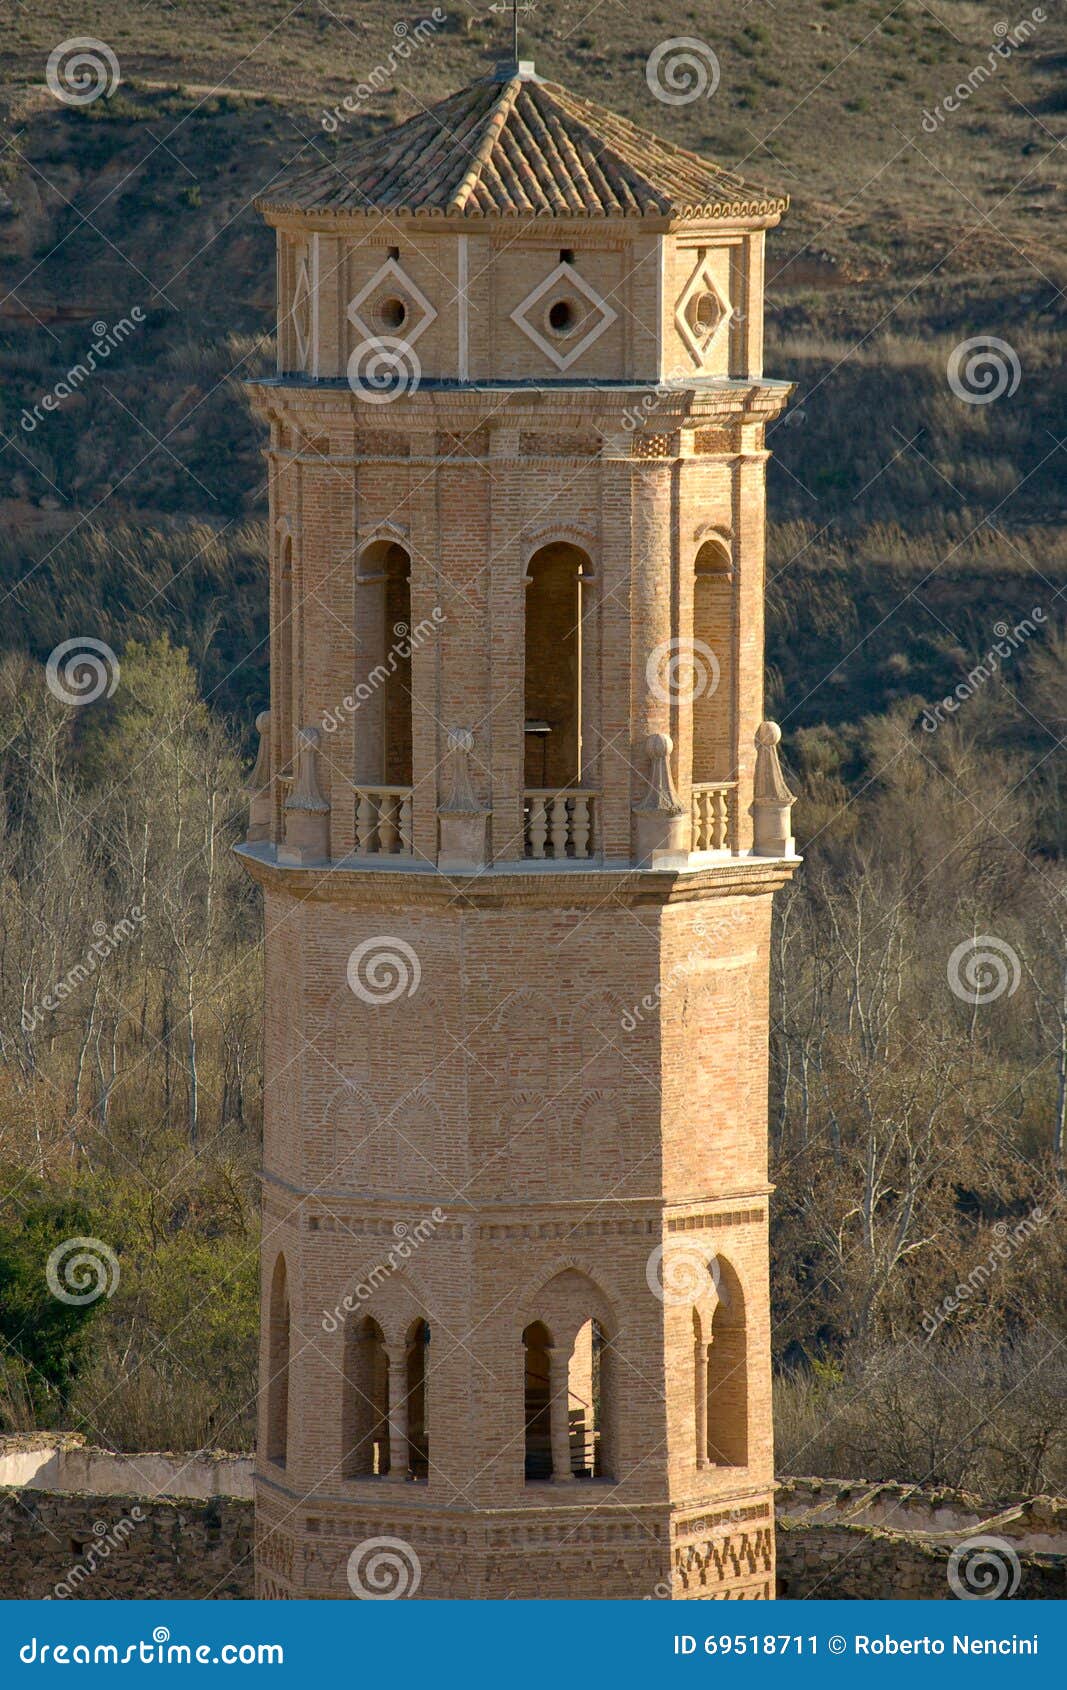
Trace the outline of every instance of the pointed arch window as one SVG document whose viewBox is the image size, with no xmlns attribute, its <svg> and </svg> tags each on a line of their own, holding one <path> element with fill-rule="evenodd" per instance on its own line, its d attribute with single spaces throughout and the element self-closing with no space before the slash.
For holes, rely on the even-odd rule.
<svg viewBox="0 0 1067 1690">
<path fill-rule="evenodd" d="M 369 1316 L 346 1325 L 343 1390 L 341 1474 L 346 1478 L 385 1476 L 390 1465 L 389 1412 L 389 1359 L 382 1331 L 377 1322 Z"/>
<path fill-rule="evenodd" d="M 290 1354 L 290 1308 L 285 1257 L 279 1254 L 274 1267 L 269 1294 L 267 1360 L 268 1374 L 266 1386 L 266 1424 L 267 1459 L 284 1469 L 288 1456 Z"/>
</svg>

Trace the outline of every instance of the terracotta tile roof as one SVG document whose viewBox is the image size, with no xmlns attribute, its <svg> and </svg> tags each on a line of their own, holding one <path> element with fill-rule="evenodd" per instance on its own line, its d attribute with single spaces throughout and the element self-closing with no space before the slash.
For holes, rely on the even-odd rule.
<svg viewBox="0 0 1067 1690">
<path fill-rule="evenodd" d="M 289 177 L 259 198 L 258 208 L 333 214 L 388 212 L 463 216 L 586 217 L 650 216 L 684 218 L 777 216 L 787 208 L 788 199 L 747 182 L 722 167 L 674 145 L 598 105 L 529 74 L 479 80 L 390 131 L 341 151 L 336 160 Z"/>
</svg>

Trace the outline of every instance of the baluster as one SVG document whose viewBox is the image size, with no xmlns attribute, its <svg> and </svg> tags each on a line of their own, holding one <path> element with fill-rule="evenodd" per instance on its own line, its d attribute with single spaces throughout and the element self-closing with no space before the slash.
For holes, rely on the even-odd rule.
<svg viewBox="0 0 1067 1690">
<path fill-rule="evenodd" d="M 704 851 L 707 847 L 707 797 L 706 788 L 699 786 L 694 790 L 694 813 L 695 819 L 693 843 L 691 848 L 695 851 Z"/>
<path fill-rule="evenodd" d="M 714 818 L 713 848 L 717 850 L 723 849 L 726 842 L 727 828 L 727 794 L 725 788 L 717 788 L 711 793 Z"/>
<path fill-rule="evenodd" d="M 529 855 L 535 859 L 544 859 L 547 828 L 545 799 L 531 794 L 529 802 L 528 837 Z"/>
<path fill-rule="evenodd" d="M 591 797 L 577 792 L 573 800 L 573 812 L 572 829 L 573 849 L 575 858 L 586 858 L 589 854 L 589 843 L 591 827 Z"/>
<path fill-rule="evenodd" d="M 550 829 L 550 838 L 554 856 L 558 860 L 565 858 L 568 833 L 568 819 L 566 797 L 561 794 L 556 794 L 549 799 Z"/>
<path fill-rule="evenodd" d="M 376 815 L 374 801 L 370 791 L 361 788 L 358 792 L 357 817 L 357 854 L 365 856 L 373 851 L 373 834 Z"/>
<path fill-rule="evenodd" d="M 379 796 L 379 818 L 378 827 L 379 849 L 384 854 L 391 854 L 399 837 L 399 831 L 396 825 L 395 816 L 398 805 L 396 795 L 382 792 Z"/>
<path fill-rule="evenodd" d="M 701 798 L 700 789 L 695 786 L 691 789 L 691 850 L 695 852 L 701 850 Z"/>
<path fill-rule="evenodd" d="M 399 809 L 399 826 L 400 848 L 401 852 L 408 855 L 412 854 L 412 794 L 408 793 L 402 798 Z"/>
</svg>

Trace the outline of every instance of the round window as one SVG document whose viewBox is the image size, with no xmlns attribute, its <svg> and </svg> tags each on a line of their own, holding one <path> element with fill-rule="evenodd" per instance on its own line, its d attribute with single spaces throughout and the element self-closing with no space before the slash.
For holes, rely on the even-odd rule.
<svg viewBox="0 0 1067 1690">
<path fill-rule="evenodd" d="M 565 336 L 572 333 L 578 322 L 578 312 L 574 303 L 565 297 L 553 302 L 547 311 L 547 321 L 549 329 L 556 335 Z"/>
<path fill-rule="evenodd" d="M 388 298 L 381 303 L 378 314 L 381 322 L 387 328 L 393 330 L 401 328 L 405 322 L 408 314 L 407 307 L 401 298 Z"/>
</svg>

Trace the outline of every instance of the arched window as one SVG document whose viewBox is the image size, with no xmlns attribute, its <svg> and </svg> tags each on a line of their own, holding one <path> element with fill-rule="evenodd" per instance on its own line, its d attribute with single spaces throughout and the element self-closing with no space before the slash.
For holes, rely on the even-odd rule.
<svg viewBox="0 0 1067 1690">
<path fill-rule="evenodd" d="M 524 1387 L 525 1443 L 525 1477 L 527 1482 L 549 1480 L 552 1476 L 551 1399 L 549 1352 L 552 1346 L 551 1336 L 542 1322 L 533 1322 L 523 1333 L 525 1361 Z"/>
<path fill-rule="evenodd" d="M 359 713 L 356 729 L 356 785 L 412 786 L 411 607 L 410 580 L 411 562 L 408 552 L 399 543 L 383 540 L 371 543 L 361 555 L 358 571 L 356 683 Z"/>
<path fill-rule="evenodd" d="M 554 542 L 540 548 L 529 561 L 526 580 L 525 653 L 525 789 L 559 791 L 580 785 L 587 775 L 591 735 L 595 727 L 595 643 L 590 626 L 592 566 L 587 554 L 572 543 Z"/>
<path fill-rule="evenodd" d="M 390 1461 L 389 1436 L 389 1360 L 381 1328 L 371 1317 L 346 1325 L 343 1392 L 341 1474 L 346 1478 L 381 1476 L 388 1472 Z"/>
<path fill-rule="evenodd" d="M 279 554 L 277 631 L 277 696 L 272 702 L 272 736 L 276 733 L 276 767 L 284 772 L 290 770 L 294 749 L 293 721 L 296 704 L 294 693 L 296 678 L 296 644 L 295 605 L 292 537 L 286 532 L 281 535 Z"/>
<path fill-rule="evenodd" d="M 734 578 L 729 550 L 723 540 L 713 537 L 702 544 L 695 559 L 693 623 L 694 635 L 694 678 L 692 776 L 693 783 L 727 782 L 733 779 L 732 667 L 734 604 Z"/>
<path fill-rule="evenodd" d="M 416 1479 L 427 1479 L 429 1470 L 429 1425 L 426 1381 L 428 1348 L 430 1340 L 430 1327 L 424 1319 L 418 1319 L 409 1331 L 406 1361 L 406 1391 L 408 1462 L 411 1475 Z"/>
<path fill-rule="evenodd" d="M 290 1310 L 285 1259 L 279 1254 L 274 1267 L 269 1294 L 267 1359 L 266 1408 L 267 1459 L 282 1467 L 286 1466 L 288 1446 L 290 1347 Z"/>
<path fill-rule="evenodd" d="M 711 1322 L 710 1341 L 707 1352 L 706 1447 L 708 1461 L 718 1466 L 743 1467 L 748 1465 L 748 1366 L 745 1303 L 740 1281 L 731 1265 L 719 1258 L 715 1262 L 718 1299 Z"/>
</svg>

